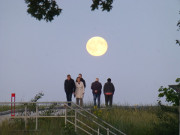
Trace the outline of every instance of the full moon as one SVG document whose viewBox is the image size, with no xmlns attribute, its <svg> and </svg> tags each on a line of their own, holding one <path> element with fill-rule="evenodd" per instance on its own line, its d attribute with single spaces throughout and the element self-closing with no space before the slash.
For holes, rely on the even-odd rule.
<svg viewBox="0 0 180 135">
<path fill-rule="evenodd" d="M 93 56 L 100 56 L 106 53 L 107 49 L 108 49 L 108 45 L 106 41 L 106 40 L 101 37 L 91 37 L 93 38 L 89 39 L 86 45 L 86 49 L 90 55 L 91 54 Z"/>
</svg>

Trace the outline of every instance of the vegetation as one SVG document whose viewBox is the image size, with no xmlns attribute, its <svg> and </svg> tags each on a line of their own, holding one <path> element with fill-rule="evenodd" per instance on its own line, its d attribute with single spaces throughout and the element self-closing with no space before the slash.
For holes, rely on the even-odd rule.
<svg viewBox="0 0 180 135">
<path fill-rule="evenodd" d="M 159 93 L 158 97 L 160 98 L 165 97 L 166 101 L 174 106 L 178 106 L 179 104 L 179 95 L 177 91 L 176 93 L 176 90 L 172 88 L 168 87 L 168 88 L 161 86 L 158 91 L 159 91 Z M 177 78 L 176 81 L 178 84 L 176 85 L 180 85 L 180 78 Z M 161 103 L 161 100 L 158 101 Z"/>
<path fill-rule="evenodd" d="M 67 130 L 64 125 L 64 119 L 60 118 L 59 119 L 55 118 L 42 118 L 38 120 L 38 129 L 37 131 L 33 130 L 35 129 L 35 119 L 28 119 L 27 129 L 25 131 L 25 123 L 23 119 L 16 119 L 9 121 L 11 122 L 5 121 L 4 121 L 0 127 L 0 134 L 5 135 L 11 135 L 9 134 L 18 135 L 25 135 L 23 134 L 30 135 L 51 135 L 49 134 L 58 135 L 66 135 L 64 134 L 68 131 Z"/>
<path fill-rule="evenodd" d="M 43 19 L 47 21 L 48 23 L 48 21 L 52 21 L 54 18 L 54 16 L 58 16 L 61 12 L 63 10 L 59 8 L 55 0 L 25 0 L 25 4 L 26 3 L 28 8 L 27 11 L 30 15 L 31 14 L 32 17 L 34 17 L 39 20 Z"/>
<path fill-rule="evenodd" d="M 180 19 L 177 24 L 178 30 L 179 32 L 180 28 Z M 180 40 L 176 40 L 176 44 L 179 44 L 180 47 Z M 180 10 L 179 13 L 180 15 Z"/>
<path fill-rule="evenodd" d="M 163 106 L 160 101 L 158 106 L 115 106 L 111 108 L 102 108 L 100 109 L 96 107 L 93 108 L 91 104 L 85 106 L 92 109 L 88 110 L 98 117 L 97 121 L 101 122 L 100 118 L 101 119 L 107 122 L 128 135 L 178 135 L 178 106 Z M 28 119 L 27 124 L 25 129 L 25 119 L 12 119 L 4 121 L 0 124 L 0 134 L 27 135 L 48 135 L 52 134 L 67 135 L 84 135 L 85 133 L 79 129 L 75 133 L 75 127 L 69 123 L 65 126 L 65 122 L 64 118 L 38 118 L 38 130 L 35 130 L 35 123 L 36 119 L 30 118 Z M 90 115 L 86 114 L 86 118 L 81 115 L 77 113 L 77 118 L 87 124 L 91 127 L 97 131 L 98 127 L 102 134 L 106 134 L 108 132 L 102 128 L 97 126 L 94 122 L 94 118 Z M 47 116 L 51 116 L 55 112 L 54 110 L 57 104 L 53 104 L 49 106 L 49 109 L 38 115 Z M 45 94 L 39 93 L 30 101 L 36 102 Z M 27 105 L 28 109 L 33 111 L 37 105 L 33 103 L 32 105 Z M 9 109 L 9 106 L 1 106 L 0 109 L 1 111 Z M 87 131 L 92 132 L 91 130 L 87 128 L 79 122 L 76 123 L 87 130 Z M 74 111 L 67 111 L 68 116 L 74 116 Z M 75 122 L 73 117 L 68 118 L 71 122 Z M 80 113 L 84 114 L 87 112 L 80 111 Z M 179 82 L 180 78 L 175 81 Z M 24 107 L 25 106 L 20 106 L 17 108 Z M 172 97 L 174 96 L 169 96 Z"/>
<path fill-rule="evenodd" d="M 41 93 L 36 94 L 34 98 L 30 100 L 32 101 L 30 102 L 36 102 L 44 96 L 44 93 L 40 92 Z M 26 108 L 30 108 L 29 109 L 34 112 L 36 111 L 36 103 L 32 103 L 34 104 L 25 104 L 23 105 L 28 107 Z"/>
<path fill-rule="evenodd" d="M 159 108 L 160 108 L 157 114 L 157 116 L 159 120 L 159 124 L 155 124 L 157 130 L 158 135 L 162 134 L 165 135 L 171 134 L 175 135 L 178 134 L 178 115 L 180 112 L 178 110 L 180 94 L 176 91 L 177 87 L 180 87 L 180 78 L 177 78 L 176 81 L 177 85 L 172 85 L 167 88 L 162 86 L 160 88 L 158 91 L 159 91 L 159 93 L 158 97 L 160 98 L 165 97 L 166 101 L 172 105 L 174 106 L 168 106 L 162 105 L 161 100 L 159 100 L 158 105 L 159 103 Z M 161 127 L 165 127 L 164 129 Z M 176 119 L 173 118 L 176 117 Z"/>
<path fill-rule="evenodd" d="M 124 132 L 129 135 L 176 135 L 178 134 L 178 112 L 176 112 L 176 114 L 164 111 L 160 106 L 156 106 L 158 107 L 152 107 L 124 108 L 122 107 L 118 108 L 118 107 L 111 110 L 103 111 L 102 117 L 107 121 L 119 129 L 120 129 Z M 170 109 L 172 109 L 171 106 Z"/>
<path fill-rule="evenodd" d="M 39 20 L 39 21 L 43 19 L 44 20 L 49 21 L 51 22 L 54 18 L 55 16 L 59 16 L 62 11 L 62 10 L 57 4 L 55 0 L 25 0 L 25 4 L 26 3 L 28 8 L 27 10 L 28 14 L 29 14 L 33 17 L 34 17 Z M 113 0 L 95 0 L 91 1 L 93 2 L 91 6 L 91 9 L 92 11 L 99 8 L 99 6 L 102 10 L 103 11 L 107 11 L 109 12 L 112 8 L 112 6 Z"/>
<path fill-rule="evenodd" d="M 102 109 L 95 108 L 91 110 L 94 114 L 101 118 L 122 131 L 128 135 L 177 135 L 178 133 L 178 108 L 173 106 L 169 107 L 165 106 L 141 106 L 129 107 L 117 106 L 112 108 Z M 35 128 L 35 119 L 28 119 L 28 123 L 26 131 L 25 128 L 25 124 L 23 119 L 16 119 L 9 121 L 5 121 L 1 124 L 0 129 L 0 134 L 10 134 L 14 133 L 14 135 L 24 135 L 22 134 L 31 135 L 47 135 L 51 134 L 68 135 L 85 134 L 85 133 L 79 130 L 75 134 L 73 125 L 69 124 L 65 127 L 64 120 L 64 118 L 39 118 L 38 123 L 38 131 L 33 131 Z M 95 126 L 93 123 L 87 123 L 90 125 Z M 84 120 L 88 122 L 85 118 Z M 98 128 L 97 126 L 93 128 Z"/>
<path fill-rule="evenodd" d="M 0 112 L 5 111 L 7 111 L 11 109 L 11 106 L 4 105 L 0 107 Z"/>
<path fill-rule="evenodd" d="M 91 5 L 91 9 L 92 11 L 99 8 L 99 6 L 102 10 L 103 11 L 108 11 L 109 12 L 112 8 L 113 0 L 93 0 L 92 2 L 94 3 Z"/>
</svg>

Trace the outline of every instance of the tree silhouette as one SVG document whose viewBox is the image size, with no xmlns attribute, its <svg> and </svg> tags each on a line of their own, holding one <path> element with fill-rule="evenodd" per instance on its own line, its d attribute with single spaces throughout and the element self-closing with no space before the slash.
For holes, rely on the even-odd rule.
<svg viewBox="0 0 180 135">
<path fill-rule="evenodd" d="M 48 21 L 46 22 L 50 21 L 50 22 L 55 18 L 53 17 L 58 16 L 60 15 L 62 10 L 57 4 L 55 0 L 25 0 L 25 4 L 26 3 L 28 8 L 27 11 L 27 12 L 32 15 L 31 16 L 36 18 L 36 19 L 40 21 L 41 20 L 43 20 L 41 19 Z M 91 10 L 94 11 L 95 9 L 99 9 L 99 6 L 102 10 L 103 11 L 107 11 L 109 12 L 112 8 L 112 6 L 113 0 L 92 0 Z"/>
<path fill-rule="evenodd" d="M 180 28 L 180 19 L 177 24 L 178 30 L 179 32 Z M 176 44 L 179 44 L 180 47 L 180 40 L 176 40 Z M 180 15 L 180 10 L 179 13 Z"/>
<path fill-rule="evenodd" d="M 54 18 L 54 16 L 58 16 L 61 12 L 63 10 L 59 8 L 56 2 L 57 1 L 51 0 L 25 0 L 25 4 L 26 3 L 28 8 L 27 11 L 28 13 L 32 15 L 32 17 L 34 17 L 39 20 L 39 21 L 43 19 L 47 21 L 48 23 L 48 21 L 52 21 Z"/>
<path fill-rule="evenodd" d="M 95 9 L 99 9 L 99 6 L 102 10 L 103 11 L 108 11 L 109 12 L 112 8 L 112 6 L 113 0 L 93 0 L 93 4 L 91 6 L 91 10 L 94 11 Z"/>
</svg>

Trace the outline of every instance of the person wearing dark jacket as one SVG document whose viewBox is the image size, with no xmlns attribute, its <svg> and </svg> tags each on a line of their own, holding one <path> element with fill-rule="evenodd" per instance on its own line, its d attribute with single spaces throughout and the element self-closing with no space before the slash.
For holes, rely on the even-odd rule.
<svg viewBox="0 0 180 135">
<path fill-rule="evenodd" d="M 81 82 L 83 82 L 84 86 L 84 89 L 86 87 L 86 83 L 84 79 L 82 78 L 82 74 L 81 73 L 77 76 L 79 77 Z"/>
<path fill-rule="evenodd" d="M 94 106 L 96 106 L 96 99 L 98 99 L 98 108 L 100 108 L 100 98 L 102 86 L 100 82 L 99 83 L 99 78 L 96 78 L 96 81 L 92 83 L 91 87 L 93 95 L 94 102 Z"/>
<path fill-rule="evenodd" d="M 64 83 L 64 88 L 66 95 L 67 101 L 70 102 L 72 101 L 72 95 L 75 91 L 75 83 L 73 79 L 72 79 L 70 75 L 67 75 L 67 78 Z M 71 103 L 68 103 L 69 106 L 71 106 Z"/>
<path fill-rule="evenodd" d="M 114 85 L 113 84 L 112 82 L 111 84 L 111 80 L 112 79 L 108 78 L 106 83 L 104 85 L 103 92 L 104 90 L 105 100 L 105 104 L 107 108 L 109 102 L 110 107 L 111 105 L 112 107 L 112 102 L 115 89 Z"/>
</svg>

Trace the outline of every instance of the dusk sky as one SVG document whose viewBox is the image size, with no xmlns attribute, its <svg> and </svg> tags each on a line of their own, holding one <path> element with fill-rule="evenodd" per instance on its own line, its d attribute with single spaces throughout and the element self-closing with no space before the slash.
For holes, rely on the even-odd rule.
<svg viewBox="0 0 180 135">
<path fill-rule="evenodd" d="M 66 101 L 64 89 L 64 84 L 67 74 L 70 74 L 74 80 L 81 72 L 87 84 L 84 100 L 86 103 L 94 101 L 90 87 L 92 82 L 98 77 L 103 86 L 107 78 L 111 78 L 115 86 L 115 94 L 113 100 L 115 104 L 141 104 L 145 105 L 150 104 L 156 104 L 158 97 L 158 89 L 162 86 L 166 87 L 170 84 L 176 84 L 174 80 L 180 76 L 180 47 L 176 44 L 175 40 L 180 38 L 180 31 L 178 32 L 177 22 L 180 18 L 180 0 L 115 0 L 113 4 L 113 9 L 109 12 L 99 10 L 91 11 L 90 7 L 92 0 L 56 0 L 60 8 L 63 9 L 62 13 L 51 22 L 39 21 L 32 17 L 26 12 L 27 6 L 23 0 L 1 0 L 0 3 L 0 102 L 10 101 L 10 93 L 16 93 L 16 101 L 30 101 L 38 92 L 42 92 L 46 95 L 39 101 Z M 95 36 L 99 36 L 105 38 L 108 44 L 108 49 L 105 55 L 98 57 L 91 56 L 86 50 L 86 44 L 89 39 Z M 101 95 L 101 100 L 104 104 L 104 95 Z"/>
</svg>

